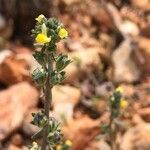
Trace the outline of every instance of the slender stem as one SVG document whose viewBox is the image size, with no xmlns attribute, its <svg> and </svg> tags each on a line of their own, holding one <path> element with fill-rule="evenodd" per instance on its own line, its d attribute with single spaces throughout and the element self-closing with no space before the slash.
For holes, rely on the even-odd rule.
<svg viewBox="0 0 150 150">
<path fill-rule="evenodd" d="M 110 114 L 109 129 L 110 129 L 109 133 L 110 143 L 111 150 L 113 150 L 113 146 L 112 146 L 113 144 L 112 139 L 113 141 L 112 136 L 112 131 L 113 133 L 112 128 L 112 124 L 113 120 L 112 119 L 112 115 Z"/>
<path fill-rule="evenodd" d="M 113 122 L 113 118 L 112 113 L 111 113 L 109 125 L 110 131 L 110 144 L 111 150 L 116 150 L 115 147 L 115 138 L 114 128 L 113 124 L 114 126 Z"/>
<path fill-rule="evenodd" d="M 53 72 L 53 67 L 52 63 L 51 54 L 49 54 L 47 55 L 48 67 L 48 75 L 45 87 L 45 91 L 43 92 L 45 92 L 45 96 L 44 109 L 45 114 L 47 117 L 49 121 L 49 112 L 52 100 L 52 86 L 50 82 L 50 77 L 52 70 Z M 43 139 L 42 146 L 41 150 L 46 150 L 47 144 L 48 129 L 48 125 L 46 125 L 44 129 Z"/>
</svg>

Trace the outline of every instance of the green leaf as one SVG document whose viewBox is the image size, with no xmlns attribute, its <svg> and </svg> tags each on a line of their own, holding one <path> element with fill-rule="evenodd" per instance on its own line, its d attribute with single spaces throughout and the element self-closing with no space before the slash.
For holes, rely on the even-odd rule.
<svg viewBox="0 0 150 150">
<path fill-rule="evenodd" d="M 46 77 L 47 75 L 46 71 L 45 71 L 42 69 L 37 68 L 37 69 L 34 70 L 32 74 L 32 78 L 41 86 L 43 86 L 44 85 L 46 81 Z"/>
<path fill-rule="evenodd" d="M 59 143 L 61 139 L 62 135 L 60 131 L 60 124 L 55 118 L 51 118 L 51 120 L 49 120 L 48 127 L 48 133 L 49 131 L 48 138 L 48 143 L 52 145 L 55 145 Z"/>
<path fill-rule="evenodd" d="M 47 51 L 50 52 L 55 52 L 56 50 L 56 46 L 53 42 L 52 44 L 52 40 L 50 43 L 49 42 L 46 48 Z"/>
<path fill-rule="evenodd" d="M 104 124 L 101 126 L 101 130 L 102 134 L 107 132 L 111 129 L 109 129 L 109 125 L 108 124 Z"/>
<path fill-rule="evenodd" d="M 71 60 L 69 60 L 67 55 L 64 55 L 60 54 L 56 59 L 56 67 L 57 71 L 62 71 L 67 65 L 71 63 Z"/>
<path fill-rule="evenodd" d="M 42 65 L 45 64 L 46 64 L 45 58 L 45 54 L 41 52 L 37 51 L 35 52 L 34 52 L 33 56 L 37 61 L 38 63 Z"/>
<path fill-rule="evenodd" d="M 53 73 L 52 71 L 51 78 L 51 82 L 53 85 L 60 84 L 65 78 L 65 72 L 64 71 L 60 72 L 57 72 L 56 69 Z"/>
<path fill-rule="evenodd" d="M 34 114 L 33 117 L 33 121 L 31 123 L 34 125 L 38 126 L 39 128 L 43 128 L 47 123 L 48 122 L 47 118 L 43 112 L 41 111 L 39 112 Z"/>
</svg>

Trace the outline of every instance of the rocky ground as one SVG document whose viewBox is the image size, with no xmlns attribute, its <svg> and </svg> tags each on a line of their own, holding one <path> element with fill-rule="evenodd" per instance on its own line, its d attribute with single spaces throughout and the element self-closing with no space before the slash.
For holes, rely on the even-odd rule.
<svg viewBox="0 0 150 150">
<path fill-rule="evenodd" d="M 69 32 L 69 38 L 63 42 L 59 43 L 58 48 L 59 52 L 67 53 L 73 61 L 66 69 L 67 77 L 62 85 L 56 86 L 53 90 L 53 103 L 51 114 L 61 121 L 64 139 L 69 139 L 73 142 L 72 150 L 110 150 L 110 147 L 103 135 L 101 128 L 105 122 L 108 122 L 109 115 L 108 106 L 108 98 L 114 89 L 120 84 L 124 89 L 124 96 L 127 100 L 129 104 L 124 113 L 122 120 L 122 129 L 118 134 L 118 142 L 122 150 L 150 150 L 150 55 L 150 4 L 149 0 L 129 0 L 125 2 L 120 0 L 110 0 L 106 1 L 102 0 L 55 0 L 52 5 L 44 5 L 40 10 L 36 10 L 37 14 L 42 13 L 48 16 L 55 16 L 61 19 Z M 32 57 L 32 53 L 34 49 L 31 45 L 30 30 L 33 26 L 35 22 L 34 20 L 35 16 L 25 11 L 18 11 L 13 16 L 7 15 L 0 6 L 0 100 L 0 149 L 5 150 L 26 150 L 31 141 L 30 137 L 39 129 L 30 124 L 31 119 L 32 121 L 31 113 L 37 111 L 43 107 L 43 98 L 39 88 L 35 84 L 32 80 L 31 73 L 38 65 Z M 24 8 L 28 11 L 30 3 L 26 5 L 24 1 L 18 7 Z M 47 6 L 50 9 L 41 9 Z M 30 21 L 26 21 L 27 17 Z"/>
</svg>

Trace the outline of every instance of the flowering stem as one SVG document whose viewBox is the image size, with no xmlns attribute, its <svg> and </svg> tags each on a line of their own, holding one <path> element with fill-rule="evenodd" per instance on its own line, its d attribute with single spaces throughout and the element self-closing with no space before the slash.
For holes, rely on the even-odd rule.
<svg viewBox="0 0 150 150">
<path fill-rule="evenodd" d="M 46 83 L 44 92 L 45 94 L 44 110 L 46 116 L 49 121 L 49 112 L 52 100 L 52 84 L 50 83 L 50 79 L 51 73 L 53 70 L 52 58 L 51 54 L 47 54 L 48 70 L 47 68 L 48 72 L 48 75 Z M 43 137 L 42 147 L 41 150 L 46 150 L 47 143 L 48 129 L 48 123 L 45 127 Z"/>
<path fill-rule="evenodd" d="M 52 90 L 53 86 L 54 86 L 61 83 L 65 78 L 65 72 L 64 70 L 71 61 L 72 60 L 69 60 L 67 55 L 59 54 L 55 53 L 57 52 L 57 48 L 56 44 L 61 40 L 67 38 L 68 34 L 67 30 L 63 27 L 63 24 L 54 18 L 49 18 L 51 19 L 46 18 L 45 16 L 41 14 L 36 19 L 36 23 L 35 27 L 32 31 L 32 35 L 35 39 L 36 45 L 38 49 L 33 55 L 33 56 L 36 60 L 41 66 L 34 70 L 32 74 L 33 79 L 34 79 L 39 86 L 43 89 L 44 97 L 45 95 L 44 107 L 44 111 L 41 111 L 37 113 L 32 113 L 33 119 L 32 124 L 36 125 L 37 126 L 41 129 L 39 134 L 41 134 L 42 138 L 42 143 L 41 145 L 37 143 L 33 143 L 30 149 L 31 150 L 36 149 L 45 150 L 50 149 L 54 149 L 57 144 L 61 141 L 61 132 L 60 128 L 59 123 L 58 121 L 54 119 L 50 119 L 49 113 L 52 101 Z M 39 51 L 39 48 L 41 48 L 41 51 Z M 36 134 L 35 136 L 33 136 L 35 139 Z"/>
</svg>

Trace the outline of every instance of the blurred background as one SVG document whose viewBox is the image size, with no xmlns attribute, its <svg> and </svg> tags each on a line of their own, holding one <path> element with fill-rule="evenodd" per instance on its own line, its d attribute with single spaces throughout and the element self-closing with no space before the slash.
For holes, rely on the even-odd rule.
<svg viewBox="0 0 150 150">
<path fill-rule="evenodd" d="M 32 56 L 33 49 L 33 40 L 31 37 L 31 30 L 35 24 L 35 19 L 39 14 L 43 14 L 47 17 L 55 17 L 61 20 L 64 24 L 69 33 L 69 38 L 58 44 L 58 51 L 69 55 L 73 61 L 66 69 L 67 77 L 61 85 L 54 87 L 53 92 L 53 104 L 51 114 L 61 121 L 64 138 L 72 141 L 72 150 L 110 150 L 110 147 L 101 128 L 108 120 L 109 111 L 108 110 L 108 99 L 113 90 L 120 85 L 124 88 L 124 96 L 129 104 L 122 117 L 121 129 L 118 133 L 118 137 L 117 141 L 122 150 L 150 150 L 150 56 L 150 0 L 52 0 L 0 0 L 0 150 L 26 150 L 28 145 L 32 142 L 30 137 L 39 129 L 29 123 L 32 120 L 31 113 L 39 111 L 43 106 L 43 100 L 40 90 L 32 80 L 31 73 L 38 65 Z"/>
</svg>

